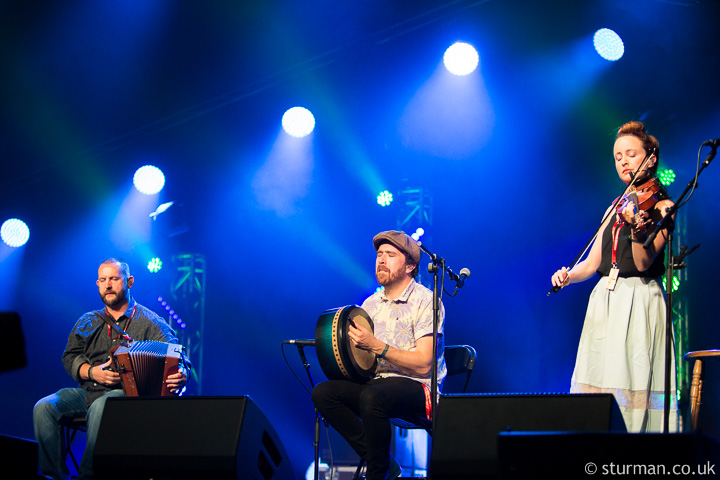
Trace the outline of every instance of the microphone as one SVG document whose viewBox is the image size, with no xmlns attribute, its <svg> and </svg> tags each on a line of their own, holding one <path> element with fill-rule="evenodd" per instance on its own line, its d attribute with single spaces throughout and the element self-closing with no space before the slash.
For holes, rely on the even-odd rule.
<svg viewBox="0 0 720 480">
<path fill-rule="evenodd" d="M 470 277 L 471 273 L 468 268 L 462 268 L 459 275 L 455 274 L 448 269 L 450 276 L 451 280 L 456 281 L 456 285 L 452 297 L 458 293 L 459 289 L 463 287 L 466 279 Z"/>
<path fill-rule="evenodd" d="M 716 139 L 713 139 L 703 142 L 701 146 L 709 146 L 713 148 L 718 148 L 719 145 L 720 147 L 720 138 Z"/>
<path fill-rule="evenodd" d="M 283 341 L 283 344 L 295 344 L 299 346 L 315 346 L 315 343 L 316 344 L 314 339 L 293 339 L 291 340 L 287 340 Z"/>
<path fill-rule="evenodd" d="M 471 271 L 467 268 L 462 268 L 460 272 L 459 276 L 457 280 L 457 288 L 462 288 L 467 278 L 471 277 Z"/>
</svg>

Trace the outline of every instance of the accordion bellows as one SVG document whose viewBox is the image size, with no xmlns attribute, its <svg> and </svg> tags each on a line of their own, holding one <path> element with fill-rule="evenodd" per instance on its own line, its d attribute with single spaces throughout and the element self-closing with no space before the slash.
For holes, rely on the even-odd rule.
<svg viewBox="0 0 720 480">
<path fill-rule="evenodd" d="M 114 364 L 121 377 L 125 395 L 129 397 L 140 396 L 173 396 L 166 384 L 166 379 L 170 375 L 178 372 L 182 354 L 182 345 L 155 341 L 136 341 L 126 346 L 121 346 L 114 353 Z"/>
</svg>

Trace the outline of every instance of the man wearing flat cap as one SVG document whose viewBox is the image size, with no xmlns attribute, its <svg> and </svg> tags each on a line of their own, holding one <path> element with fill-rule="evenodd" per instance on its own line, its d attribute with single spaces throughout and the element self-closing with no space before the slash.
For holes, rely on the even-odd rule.
<svg viewBox="0 0 720 480">
<path fill-rule="evenodd" d="M 348 442 L 361 458 L 367 461 L 366 480 L 393 480 L 400 475 L 401 469 L 389 453 L 391 436 L 390 418 L 401 417 L 431 416 L 431 403 L 430 399 L 433 352 L 433 295 L 429 289 L 415 281 L 421 256 L 419 245 L 404 232 L 386 231 L 374 236 L 373 243 L 376 253 L 376 279 L 384 288 L 370 296 L 361 306 L 373 320 L 374 333 L 362 327 L 349 325 L 348 337 L 358 348 L 376 353 L 378 361 L 375 377 L 364 385 L 346 380 L 329 380 L 318 385 L 313 391 L 313 402 L 320 413 Z M 446 368 L 443 354 L 444 308 L 441 304 L 438 331 L 438 396 L 446 373 Z"/>
</svg>

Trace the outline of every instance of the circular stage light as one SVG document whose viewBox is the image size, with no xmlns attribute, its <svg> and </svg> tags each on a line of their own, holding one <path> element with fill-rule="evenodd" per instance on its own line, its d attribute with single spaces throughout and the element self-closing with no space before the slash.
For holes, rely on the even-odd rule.
<svg viewBox="0 0 720 480">
<path fill-rule="evenodd" d="M 601 28 L 594 35 L 593 43 L 598 54 L 603 58 L 609 61 L 617 61 L 624 55 L 624 45 L 622 40 L 618 34 L 612 30 L 607 28 Z"/>
<path fill-rule="evenodd" d="M 671 169 L 665 169 L 657 173 L 662 185 L 667 186 L 673 183 L 676 177 L 675 172 Z"/>
<path fill-rule="evenodd" d="M 380 192 L 377 197 L 377 203 L 383 207 L 388 206 L 392 203 L 393 199 L 393 194 L 386 190 L 381 192 Z"/>
<path fill-rule="evenodd" d="M 288 135 L 298 138 L 305 137 L 314 131 L 315 121 L 314 117 L 310 111 L 302 107 L 294 107 L 287 110 L 282 117 L 282 127 Z"/>
<path fill-rule="evenodd" d="M 154 195 L 161 191 L 165 183 L 165 179 L 164 175 L 160 169 L 151 165 L 145 165 L 137 170 L 134 175 L 133 184 L 138 191 L 146 195 Z"/>
<path fill-rule="evenodd" d="M 160 271 L 162 269 L 163 263 L 161 259 L 157 257 L 153 257 L 149 262 L 147 267 L 150 272 L 152 273 L 156 273 Z"/>
<path fill-rule="evenodd" d="M 447 70 L 451 73 L 458 76 L 462 76 L 470 74 L 477 68 L 479 61 L 479 57 L 477 52 L 473 46 L 467 43 L 461 42 L 457 42 L 446 50 L 443 59 L 444 64 Z"/>
<path fill-rule="evenodd" d="M 14 248 L 22 246 L 29 240 L 29 228 L 24 222 L 16 218 L 12 218 L 5 221 L 0 228 L 0 236 L 5 244 Z"/>
</svg>

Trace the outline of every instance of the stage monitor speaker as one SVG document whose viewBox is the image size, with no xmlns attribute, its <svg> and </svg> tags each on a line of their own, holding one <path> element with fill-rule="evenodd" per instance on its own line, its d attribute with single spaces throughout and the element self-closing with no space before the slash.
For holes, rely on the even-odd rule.
<svg viewBox="0 0 720 480">
<path fill-rule="evenodd" d="M 21 321 L 19 314 L 15 312 L 0 312 L 0 329 L 3 333 L 4 341 L 3 347 L 0 351 L 0 372 L 16 370 L 27 366 L 27 358 L 25 342 Z"/>
<path fill-rule="evenodd" d="M 104 409 L 93 457 L 93 468 L 97 479 L 195 479 L 200 478 L 258 480 L 283 480 L 296 478 L 286 453 L 276 433 L 263 413 L 249 396 L 235 397 L 155 397 L 109 398 Z"/>
<path fill-rule="evenodd" d="M 625 425 L 616 402 L 611 394 L 505 394 L 501 395 L 479 394 L 443 394 L 438 403 L 433 437 L 430 470 L 430 475 L 434 480 L 453 479 L 471 476 L 475 478 L 496 478 L 499 473 L 498 452 L 498 433 L 513 431 L 609 431 L 626 432 Z"/>
<path fill-rule="evenodd" d="M 38 465 L 38 444 L 36 441 L 8 435 L 0 434 L 0 463 L 2 470 L 9 473 L 9 477 L 2 476 L 2 478 L 11 478 L 15 480 L 37 479 Z"/>
</svg>

